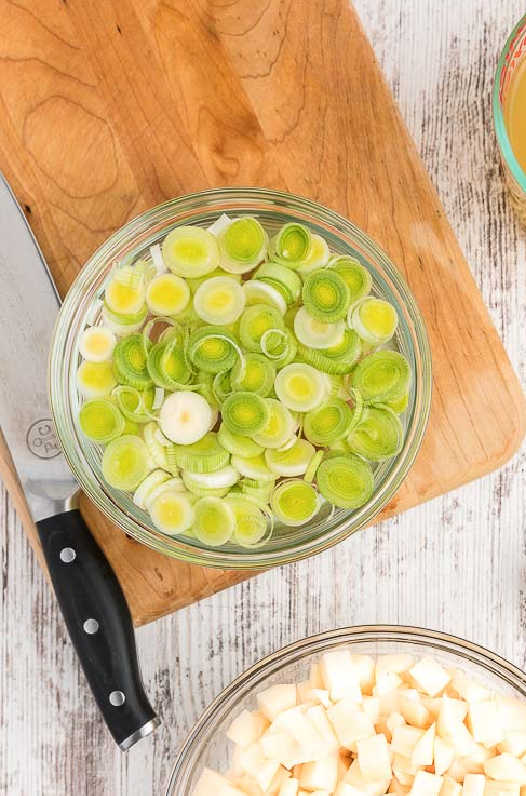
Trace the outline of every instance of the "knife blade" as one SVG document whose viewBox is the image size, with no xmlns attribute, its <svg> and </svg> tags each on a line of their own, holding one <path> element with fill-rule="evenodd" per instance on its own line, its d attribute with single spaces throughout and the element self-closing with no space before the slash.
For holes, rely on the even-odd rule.
<svg viewBox="0 0 526 796">
<path fill-rule="evenodd" d="M 51 274 L 23 213 L 5 178 L 0 174 L 0 314 L 2 327 L 0 337 L 0 360 L 2 367 L 0 382 L 0 430 L 7 445 L 32 518 L 35 523 L 56 595 L 88 682 L 111 733 L 123 751 L 154 730 L 159 721 L 146 696 L 139 671 L 131 615 L 117 577 L 83 520 L 78 507 L 78 486 L 69 469 L 54 431 L 47 395 L 47 365 L 53 329 L 60 302 Z"/>
</svg>

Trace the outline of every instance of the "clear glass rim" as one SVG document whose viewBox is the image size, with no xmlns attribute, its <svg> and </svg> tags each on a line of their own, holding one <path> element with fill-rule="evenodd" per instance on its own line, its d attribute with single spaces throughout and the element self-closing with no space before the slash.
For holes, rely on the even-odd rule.
<svg viewBox="0 0 526 796">
<path fill-rule="evenodd" d="M 247 691 L 253 683 L 308 654 L 319 652 L 336 642 L 342 644 L 359 641 L 372 643 L 390 641 L 420 644 L 433 649 L 455 654 L 480 666 L 526 696 L 526 673 L 499 655 L 465 639 L 442 632 L 416 626 L 392 625 L 362 625 L 334 629 L 298 640 L 266 656 L 240 674 L 210 703 L 183 742 L 173 767 L 164 796 L 172 796 L 176 793 L 175 788 L 184 772 L 187 760 L 193 752 L 201 736 L 213 729 L 217 714 L 223 712 L 230 702 L 238 697 L 240 689 Z"/>
<path fill-rule="evenodd" d="M 497 139 L 500 151 L 503 158 L 511 173 L 523 191 L 526 191 L 526 175 L 516 158 L 513 152 L 505 124 L 503 110 L 500 98 L 500 87 L 503 69 L 506 63 L 509 53 L 513 46 L 518 35 L 526 25 L 526 13 L 514 27 L 506 42 L 499 59 L 496 71 L 493 90 L 493 113 Z"/>
<path fill-rule="evenodd" d="M 65 299 L 57 319 L 50 357 L 49 382 L 50 402 L 54 420 L 66 459 L 85 493 L 109 519 L 138 541 L 162 553 L 190 563 L 223 569 L 255 570 L 286 563 L 316 554 L 344 539 L 347 535 L 369 523 L 388 502 L 400 486 L 418 453 L 429 418 L 432 388 L 431 353 L 425 325 L 415 300 L 404 279 L 382 249 L 368 236 L 343 216 L 308 199 L 284 192 L 247 187 L 213 189 L 172 199 L 139 215 L 115 232 L 92 256 L 75 279 Z M 250 203 L 256 201 L 271 209 L 287 208 L 292 212 L 304 213 L 319 219 L 341 234 L 346 234 L 355 239 L 381 266 L 401 298 L 408 319 L 416 368 L 413 421 L 408 429 L 403 449 L 385 480 L 370 502 L 321 536 L 310 538 L 295 547 L 269 551 L 261 550 L 240 553 L 208 549 L 199 549 L 178 539 L 154 533 L 121 507 L 111 495 L 100 488 L 75 440 L 74 430 L 69 418 L 69 397 L 66 374 L 67 364 L 65 353 L 68 328 L 85 294 L 96 281 L 101 265 L 112 259 L 112 253 L 131 240 L 147 233 L 154 225 L 199 209 L 207 209 L 228 201 Z"/>
</svg>

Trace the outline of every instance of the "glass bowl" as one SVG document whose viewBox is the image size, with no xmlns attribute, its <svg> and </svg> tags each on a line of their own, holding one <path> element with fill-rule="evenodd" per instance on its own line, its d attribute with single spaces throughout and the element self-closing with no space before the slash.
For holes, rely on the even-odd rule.
<svg viewBox="0 0 526 796">
<path fill-rule="evenodd" d="M 499 148 L 506 178 L 514 206 L 522 222 L 526 225 L 526 176 L 513 152 L 506 126 L 504 105 L 513 79 L 520 68 L 524 68 L 524 64 L 526 60 L 526 14 L 513 29 L 500 56 L 496 73 L 493 92 L 493 109 L 494 121 Z"/>
<path fill-rule="evenodd" d="M 107 517 L 135 539 L 162 553 L 196 564 L 227 569 L 255 569 L 285 563 L 320 552 L 369 522 L 396 492 L 406 475 L 419 449 L 428 420 L 431 396 L 431 356 L 424 323 L 413 296 L 396 268 L 370 238 L 343 217 L 307 199 L 264 189 L 241 188 L 212 190 L 171 200 L 135 218 L 109 238 L 85 265 L 70 288 L 58 316 L 50 357 L 50 400 L 56 427 L 67 461 L 84 491 Z M 409 360 L 414 376 L 405 417 L 406 433 L 403 448 L 398 455 L 379 465 L 375 471 L 375 491 L 369 502 L 353 513 L 344 510 L 322 513 L 299 528 L 275 528 L 270 542 L 258 549 L 243 549 L 232 544 L 216 549 L 206 547 L 190 536 L 169 536 L 154 528 L 147 513 L 135 506 L 130 495 L 108 487 L 102 475 L 100 448 L 82 436 L 75 421 L 80 407 L 76 383 L 79 334 L 100 306 L 99 300 L 115 263 L 140 256 L 176 226 L 184 224 L 209 225 L 225 212 L 229 214 L 249 214 L 257 216 L 270 231 L 289 221 L 298 219 L 326 238 L 332 250 L 357 257 L 372 273 L 377 292 L 384 295 L 397 309 L 399 320 L 395 343 Z"/>
<path fill-rule="evenodd" d="M 418 656 L 431 655 L 447 667 L 461 669 L 493 690 L 505 695 L 526 698 L 526 674 L 499 656 L 467 641 L 443 633 L 415 627 L 380 625 L 371 625 L 332 630 L 291 644 L 261 660 L 234 680 L 208 707 L 185 741 L 176 759 L 166 791 L 166 796 L 190 796 L 205 766 L 221 772 L 227 770 L 232 746 L 225 733 L 231 721 L 245 708 L 250 710 L 256 707 L 255 694 L 277 683 L 294 682 L 307 679 L 309 665 L 317 661 L 323 652 L 345 644 L 353 653 L 378 655 L 396 653 L 408 653 Z"/>
</svg>

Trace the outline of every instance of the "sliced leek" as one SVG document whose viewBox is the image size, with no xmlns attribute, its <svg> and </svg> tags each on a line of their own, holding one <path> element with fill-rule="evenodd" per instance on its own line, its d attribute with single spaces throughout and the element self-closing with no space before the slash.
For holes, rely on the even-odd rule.
<svg viewBox="0 0 526 796">
<path fill-rule="evenodd" d="M 212 547 L 224 545 L 231 539 L 236 523 L 234 512 L 228 502 L 224 501 L 217 497 L 202 497 L 194 506 L 193 532 L 200 542 Z"/>
<path fill-rule="evenodd" d="M 322 461 L 324 457 L 324 450 L 318 450 L 315 454 L 310 461 L 306 471 L 304 475 L 304 480 L 310 484 L 315 478 L 317 470 Z"/>
<path fill-rule="evenodd" d="M 407 393 L 411 379 L 411 373 L 408 361 L 401 353 L 389 350 L 380 350 L 368 355 L 361 360 L 353 371 L 351 378 L 352 386 L 356 388 L 365 402 L 382 402 L 400 399 Z"/>
<path fill-rule="evenodd" d="M 326 373 L 337 375 L 349 373 L 357 362 L 361 354 L 362 346 L 359 336 L 354 330 L 345 329 L 341 340 L 338 344 L 321 349 L 300 345 L 299 352 L 304 360 L 316 368 Z"/>
<path fill-rule="evenodd" d="M 111 394 L 113 399 L 126 419 L 132 422 L 140 424 L 148 423 L 156 417 L 153 411 L 153 405 L 154 393 L 152 388 L 148 388 L 144 391 L 140 391 L 133 387 L 123 385 L 119 385 L 113 389 Z"/>
<path fill-rule="evenodd" d="M 223 371 L 225 372 L 217 373 L 213 378 L 212 387 L 214 396 L 216 403 L 220 406 L 224 401 L 232 392 L 231 375 L 230 371 Z"/>
<path fill-rule="evenodd" d="M 255 275 L 257 279 L 265 282 L 276 289 L 284 296 L 288 305 L 296 303 L 299 299 L 301 291 L 302 285 L 300 277 L 290 268 L 279 263 L 269 262 L 261 265 L 257 270 Z"/>
<path fill-rule="evenodd" d="M 316 408 L 325 400 L 328 390 L 328 384 L 324 375 L 310 365 L 301 363 L 291 363 L 283 368 L 277 375 L 274 386 L 277 397 L 287 408 L 295 411 L 306 412 Z"/>
<path fill-rule="evenodd" d="M 268 396 L 273 387 L 276 373 L 274 366 L 263 354 L 249 353 L 244 357 L 244 363 L 238 361 L 231 370 L 230 380 L 233 390 L 240 391 L 253 392 L 263 397 Z"/>
<path fill-rule="evenodd" d="M 196 226 L 181 226 L 176 228 L 165 237 L 162 246 L 163 259 L 168 269 L 178 276 L 196 278 L 212 272 L 219 265 L 219 248 L 215 237 L 211 232 Z"/>
<path fill-rule="evenodd" d="M 139 508 L 146 509 L 148 498 L 156 488 L 167 481 L 170 477 L 168 473 L 161 469 L 156 469 L 151 472 L 138 486 L 133 495 L 133 501 Z"/>
<path fill-rule="evenodd" d="M 296 441 L 294 445 L 286 450 L 280 450 L 267 449 L 265 452 L 265 459 L 268 467 L 276 476 L 289 477 L 294 477 L 302 475 L 306 472 L 315 452 L 313 445 L 307 440 L 301 438 Z"/>
<path fill-rule="evenodd" d="M 296 479 L 282 481 L 274 490 L 271 499 L 271 506 L 277 518 L 287 525 L 292 527 L 299 526 L 307 522 L 319 512 L 320 503 L 317 492 L 312 485 L 303 480 Z"/>
<path fill-rule="evenodd" d="M 260 341 L 265 332 L 276 329 L 279 330 L 284 330 L 284 324 L 282 316 L 277 309 L 270 305 L 266 304 L 256 304 L 246 308 L 245 311 L 241 317 L 239 330 L 241 343 L 248 351 L 257 352 L 261 351 Z"/>
<path fill-rule="evenodd" d="M 327 265 L 330 255 L 329 248 L 324 238 L 316 234 L 311 234 L 311 248 L 307 257 L 298 265 L 297 270 L 302 276 L 305 276 L 316 269 Z"/>
<path fill-rule="evenodd" d="M 111 441 L 106 447 L 102 460 L 102 471 L 106 480 L 111 487 L 121 490 L 130 491 L 134 490 L 145 477 L 150 469 L 148 451 L 145 442 L 138 437 L 130 435 L 125 435 Z"/>
<path fill-rule="evenodd" d="M 335 346 L 339 346 L 344 339 L 346 327 L 344 320 L 339 320 L 333 323 L 329 323 L 313 317 L 303 305 L 296 313 L 294 317 L 294 332 L 299 342 L 306 346 L 317 349 L 324 349 Z"/>
<path fill-rule="evenodd" d="M 266 424 L 259 432 L 254 434 L 253 438 L 256 443 L 264 448 L 271 448 L 278 449 L 285 445 L 294 435 L 297 424 L 292 414 L 279 400 L 266 398 L 265 402 L 268 409 L 268 419 Z"/>
<path fill-rule="evenodd" d="M 340 275 L 333 269 L 319 268 L 310 273 L 303 284 L 302 297 L 305 308 L 312 317 L 327 323 L 333 323 L 344 318 L 347 314 L 350 303 L 350 293 L 346 283 Z"/>
<path fill-rule="evenodd" d="M 138 313 L 144 305 L 145 299 L 145 283 L 144 274 L 140 272 L 136 272 L 132 267 L 122 267 L 116 271 L 114 275 L 106 287 L 105 294 L 105 302 L 109 309 L 113 312 L 120 315 L 128 315 Z"/>
<path fill-rule="evenodd" d="M 108 361 L 98 362 L 93 362 L 84 360 L 80 365 L 77 372 L 77 385 L 80 392 L 85 398 L 100 398 L 109 395 L 117 383 L 113 372 L 112 363 Z"/>
<path fill-rule="evenodd" d="M 270 252 L 273 260 L 293 268 L 299 265 L 308 258 L 312 246 L 310 230 L 304 225 L 294 222 L 290 222 L 282 226 L 278 233 L 270 240 Z"/>
<path fill-rule="evenodd" d="M 234 364 L 238 355 L 239 346 L 233 334 L 226 328 L 212 325 L 198 328 L 191 333 L 188 343 L 187 352 L 190 360 L 195 367 L 209 373 L 218 373 L 230 369 Z"/>
<path fill-rule="evenodd" d="M 287 302 L 278 289 L 264 281 L 257 279 L 251 279 L 244 282 L 243 287 L 245 295 L 246 305 L 251 305 L 256 304 L 267 303 L 273 306 L 279 311 L 281 315 L 284 315 L 287 309 Z"/>
<path fill-rule="evenodd" d="M 254 437 L 254 435 L 265 427 L 269 419 L 269 410 L 265 400 L 255 393 L 245 392 L 234 393 L 227 398 L 222 406 L 222 418 L 225 425 L 233 434 Z"/>
<path fill-rule="evenodd" d="M 112 353 L 117 341 L 114 333 L 108 328 L 101 326 L 93 326 L 85 329 L 81 335 L 79 342 L 79 351 L 82 357 L 86 360 L 94 362 L 102 362 L 111 359 Z"/>
<path fill-rule="evenodd" d="M 330 259 L 329 263 L 329 267 L 338 273 L 347 284 L 350 294 L 350 299 L 351 305 L 367 295 L 370 291 L 372 286 L 372 278 L 368 270 L 357 260 L 346 255 L 339 255 Z"/>
<path fill-rule="evenodd" d="M 362 459 L 351 454 L 344 454 L 325 459 L 319 466 L 316 474 L 319 491 L 329 502 L 338 507 L 348 509 L 356 509 L 368 502 L 374 490 L 374 475 L 370 464 Z"/>
<path fill-rule="evenodd" d="M 362 456 L 370 461 L 382 461 L 400 452 L 403 444 L 403 427 L 397 415 L 390 410 L 371 407 L 366 407 L 359 422 L 351 432 L 347 439 L 351 451 Z"/>
<path fill-rule="evenodd" d="M 219 326 L 232 324 L 241 316 L 245 306 L 245 294 L 241 285 L 233 278 L 226 276 L 216 276 L 204 281 L 194 294 L 193 303 L 197 315 L 206 323 Z"/>
<path fill-rule="evenodd" d="M 256 265 L 264 259 L 267 249 L 268 238 L 263 226 L 253 217 L 244 217 L 233 221 L 218 234 L 221 267 L 226 271 L 239 274 L 252 270 Z"/>
<path fill-rule="evenodd" d="M 147 369 L 150 377 L 154 384 L 167 390 L 185 389 L 191 377 L 191 372 L 186 360 L 184 351 L 178 339 L 174 338 L 158 342 L 152 346 L 147 357 Z"/>
<path fill-rule="evenodd" d="M 231 494 L 226 498 L 225 502 L 231 509 L 234 515 L 235 525 L 231 541 L 245 548 L 253 547 L 259 544 L 267 532 L 268 528 L 267 520 L 261 509 L 251 500 L 243 495 Z"/>
<path fill-rule="evenodd" d="M 165 273 L 157 276 L 149 283 L 146 294 L 146 302 L 149 309 L 153 314 L 165 316 L 176 315 L 182 312 L 188 305 L 190 298 L 190 288 L 183 278 L 170 273 Z"/>
<path fill-rule="evenodd" d="M 145 302 L 137 313 L 123 314 L 116 313 L 111 310 L 106 303 L 103 306 L 102 315 L 105 326 L 116 334 L 121 335 L 128 335 L 141 329 L 147 317 L 148 309 Z"/>
<path fill-rule="evenodd" d="M 140 390 L 148 388 L 152 384 L 152 380 L 147 368 L 147 355 L 144 346 L 142 334 L 132 334 L 120 340 L 113 352 L 113 365 L 115 374 L 117 379 L 120 383 L 133 387 Z"/>
<path fill-rule="evenodd" d="M 104 444 L 119 436 L 124 432 L 125 420 L 122 414 L 116 406 L 108 399 L 101 398 L 88 401 L 83 404 L 79 413 L 79 424 L 84 435 L 98 443 Z"/>
<path fill-rule="evenodd" d="M 316 446 L 327 446 L 339 439 L 346 436 L 349 431 L 352 420 L 352 412 L 348 404 L 341 399 L 333 398 L 320 407 L 307 413 L 304 420 L 304 433 L 306 438 Z"/>
<path fill-rule="evenodd" d="M 373 345 L 385 344 L 391 339 L 396 330 L 398 323 L 398 316 L 393 306 L 387 301 L 373 297 L 367 297 L 354 306 L 351 310 L 348 321 L 350 326 L 355 329 L 362 339 Z"/>
<path fill-rule="evenodd" d="M 275 481 L 276 475 L 272 472 L 267 465 L 265 455 L 261 454 L 253 457 L 244 457 L 236 455 L 232 456 L 232 464 L 243 477 L 257 481 Z"/>
<path fill-rule="evenodd" d="M 174 535 L 185 532 L 192 527 L 194 520 L 194 510 L 192 504 L 187 495 L 178 491 L 172 490 L 163 490 L 155 499 L 149 503 L 149 510 L 151 518 L 156 527 L 163 532 L 169 535 Z"/>
<path fill-rule="evenodd" d="M 272 329 L 264 333 L 261 338 L 260 345 L 263 354 L 272 361 L 272 363 L 276 369 L 281 369 L 295 360 L 297 353 L 298 347 L 296 339 L 294 335 L 289 329 L 282 330 Z"/>
<path fill-rule="evenodd" d="M 205 399 L 197 393 L 188 391 L 181 391 L 172 394 L 164 402 L 160 412 L 160 426 L 164 435 L 173 442 L 184 445 L 194 443 L 201 439 L 210 429 L 212 418 L 212 409 Z"/>
<path fill-rule="evenodd" d="M 234 434 L 227 427 L 224 422 L 222 422 L 217 433 L 218 443 L 231 454 L 247 458 L 257 456 L 263 452 L 264 448 L 258 444 L 250 437 Z"/>
<path fill-rule="evenodd" d="M 193 489 L 229 489 L 239 480 L 240 474 L 237 468 L 232 465 L 227 465 L 222 468 L 211 473 L 194 473 L 184 472 L 183 478 L 187 483 L 192 485 Z"/>
<path fill-rule="evenodd" d="M 216 433 L 210 432 L 196 442 L 188 445 L 177 446 L 175 453 L 175 460 L 178 467 L 191 473 L 209 473 L 214 472 L 224 467 L 229 463 L 230 457 L 229 453 L 220 443 Z"/>
</svg>

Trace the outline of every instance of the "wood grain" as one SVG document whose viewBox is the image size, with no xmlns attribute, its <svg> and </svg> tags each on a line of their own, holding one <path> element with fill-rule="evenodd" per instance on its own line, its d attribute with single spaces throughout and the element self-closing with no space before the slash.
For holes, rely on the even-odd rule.
<svg viewBox="0 0 526 796">
<path fill-rule="evenodd" d="M 63 293 L 85 258 L 113 229 L 146 207 L 176 194 L 221 184 L 255 184 L 282 188 L 309 196 L 345 214 L 379 241 L 407 278 L 427 321 L 433 354 L 434 392 L 430 427 L 415 467 L 383 516 L 391 516 L 503 465 L 520 444 L 525 430 L 525 400 L 438 199 L 386 85 L 355 13 L 341 0 L 263 0 L 222 3 L 205 0 L 40 1 L 38 16 L 29 2 L 3 2 L 6 35 L 0 43 L 0 100 L 4 121 L 0 129 L 0 163 L 25 209 Z M 119 577 L 138 625 L 242 579 L 245 575 L 198 570 L 145 551 L 106 523 L 93 507 L 82 506 Z"/>
<path fill-rule="evenodd" d="M 0 791 L 10 796 L 147 796 L 162 794 L 174 757 L 186 734 L 207 703 L 237 674 L 267 653 L 295 639 L 336 626 L 376 622 L 403 622 L 441 629 L 485 645 L 526 668 L 525 509 L 526 448 L 519 455 L 499 471 L 354 536 L 321 556 L 268 572 L 139 629 L 137 637 L 146 688 L 163 717 L 162 727 L 124 756 L 115 747 L 99 717 L 66 634 L 63 621 L 6 493 L 0 492 Z M 526 237 L 515 219 L 501 177 L 491 117 L 491 89 L 497 54 L 517 19 L 525 12 L 521 0 L 464 0 L 355 0 L 357 8 L 394 96 L 441 198 L 497 330 L 523 383 L 526 379 Z"/>
</svg>

